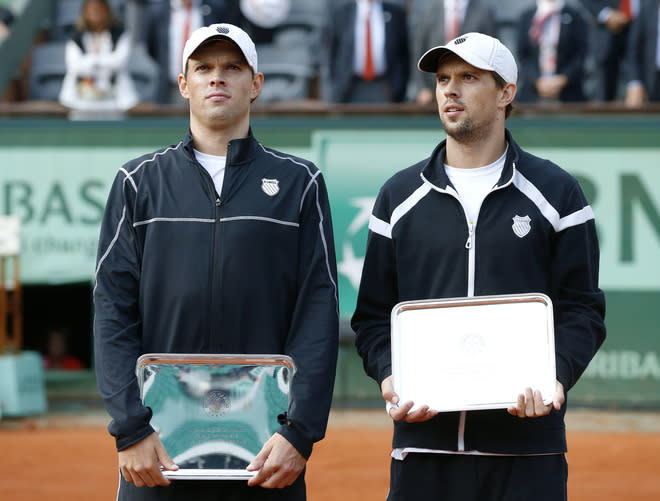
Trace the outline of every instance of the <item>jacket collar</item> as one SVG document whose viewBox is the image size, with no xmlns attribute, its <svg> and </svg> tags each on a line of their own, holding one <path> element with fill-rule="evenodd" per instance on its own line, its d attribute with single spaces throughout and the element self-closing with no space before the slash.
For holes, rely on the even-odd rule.
<svg viewBox="0 0 660 501">
<path fill-rule="evenodd" d="M 422 167 L 421 176 L 424 182 L 429 183 L 436 189 L 440 191 L 445 191 L 452 186 L 444 168 L 444 162 L 446 155 L 446 139 L 436 147 L 427 161 Z M 505 131 L 505 137 L 509 146 L 504 168 L 501 176 L 495 188 L 500 188 L 510 183 L 515 175 L 516 165 L 520 156 L 521 149 L 515 142 L 507 128 Z"/>
<path fill-rule="evenodd" d="M 231 140 L 228 145 L 227 160 L 226 165 L 238 165 L 248 163 L 252 161 L 259 146 L 259 143 L 253 135 L 251 127 L 250 126 L 247 137 Z M 194 140 L 189 129 L 183 141 L 183 147 L 190 157 L 194 159 Z"/>
</svg>

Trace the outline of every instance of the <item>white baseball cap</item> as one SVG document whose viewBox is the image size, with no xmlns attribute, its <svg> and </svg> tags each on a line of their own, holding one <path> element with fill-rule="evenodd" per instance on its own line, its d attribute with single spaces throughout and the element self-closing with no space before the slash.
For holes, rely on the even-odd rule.
<svg viewBox="0 0 660 501">
<path fill-rule="evenodd" d="M 182 57 L 182 71 L 185 72 L 186 64 L 190 56 L 204 43 L 209 39 L 218 37 L 228 39 L 234 42 L 242 52 L 248 63 L 255 73 L 257 73 L 257 54 L 255 46 L 249 35 L 242 29 L 234 25 L 226 23 L 221 23 L 202 27 L 195 30 L 185 44 Z"/>
<path fill-rule="evenodd" d="M 425 72 L 436 73 L 440 60 L 449 53 L 453 53 L 476 68 L 495 72 L 507 83 L 516 83 L 518 71 L 514 56 L 508 48 L 497 39 L 481 33 L 472 32 L 460 36 L 448 42 L 444 45 L 435 47 L 423 54 L 418 63 L 418 68 Z"/>
</svg>

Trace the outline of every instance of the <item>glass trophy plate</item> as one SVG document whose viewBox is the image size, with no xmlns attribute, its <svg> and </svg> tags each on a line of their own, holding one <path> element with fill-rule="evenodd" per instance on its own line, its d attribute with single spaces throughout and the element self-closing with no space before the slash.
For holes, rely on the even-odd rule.
<svg viewBox="0 0 660 501">
<path fill-rule="evenodd" d="M 400 397 L 400 402 L 413 401 L 415 409 L 423 405 L 442 412 L 450 411 L 505 408 L 516 404 L 518 395 L 529 387 L 540 390 L 545 405 L 551 404 L 556 390 L 556 379 L 553 312 L 550 298 L 542 294 L 519 294 L 401 302 L 393 308 L 391 316 L 392 370 L 394 390 Z"/>
<path fill-rule="evenodd" d="M 152 353 L 143 355 L 137 360 L 136 371 L 143 403 L 153 411 L 151 423 L 171 458 L 179 467 L 179 471 L 163 471 L 164 475 L 171 479 L 247 480 L 256 474 L 245 469 L 280 425 L 277 418 L 288 410 L 290 386 L 296 367 L 290 357 L 282 355 L 233 355 L 165 354 Z"/>
</svg>

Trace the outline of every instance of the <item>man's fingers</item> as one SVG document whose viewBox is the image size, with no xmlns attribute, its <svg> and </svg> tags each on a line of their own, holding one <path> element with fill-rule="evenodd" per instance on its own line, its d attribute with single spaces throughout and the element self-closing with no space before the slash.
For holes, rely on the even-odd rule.
<svg viewBox="0 0 660 501">
<path fill-rule="evenodd" d="M 523 412 L 526 417 L 534 416 L 535 413 L 533 392 L 531 388 L 526 388 L 524 394 L 524 399 L 525 403 Z"/>
<path fill-rule="evenodd" d="M 405 418 L 408 412 L 410 411 L 414 404 L 413 402 L 406 402 L 398 406 L 394 406 L 390 408 L 389 412 L 390 416 L 393 420 L 398 421 Z"/>
<path fill-rule="evenodd" d="M 411 412 L 405 417 L 405 421 L 411 423 L 424 421 L 430 418 L 431 415 L 434 415 L 432 411 L 425 405 Z"/>
<path fill-rule="evenodd" d="M 262 449 L 255 457 L 247 467 L 246 469 L 249 471 L 254 471 L 262 469 L 273 447 L 268 445 L 270 444 L 266 444 Z"/>
<path fill-rule="evenodd" d="M 539 416 L 547 414 L 548 406 L 544 402 L 540 391 L 536 390 L 534 393 L 534 400 L 535 416 Z"/>
<path fill-rule="evenodd" d="M 259 484 L 260 486 L 266 488 L 283 488 L 292 484 L 296 479 L 300 471 L 292 469 L 286 465 L 282 465 L 282 467 L 274 471 L 270 470 L 266 472 L 266 480 Z"/>
<path fill-rule="evenodd" d="M 174 471 L 178 470 L 178 467 L 165 451 L 162 447 L 162 451 L 158 451 L 158 459 L 161 466 L 166 470 Z"/>
<path fill-rule="evenodd" d="M 393 387 L 392 376 L 389 376 L 383 380 L 381 384 L 381 390 L 383 398 L 388 402 L 390 402 L 395 405 L 399 403 L 399 397 L 394 391 Z"/>
<path fill-rule="evenodd" d="M 254 476 L 248 480 L 248 486 L 262 485 L 269 478 L 271 474 L 266 468 L 261 467 L 255 476 Z M 253 469 L 249 471 L 254 471 Z M 247 468 L 250 469 L 250 467 Z"/>
<path fill-rule="evenodd" d="M 123 467 L 120 468 L 121 475 L 124 480 L 129 483 L 133 483 L 137 486 L 138 486 L 135 482 L 129 470 Z"/>
<path fill-rule="evenodd" d="M 525 417 L 524 411 L 525 407 L 525 398 L 524 394 L 519 394 L 517 400 L 516 405 L 508 408 L 508 411 L 511 415 L 523 418 Z"/>
</svg>

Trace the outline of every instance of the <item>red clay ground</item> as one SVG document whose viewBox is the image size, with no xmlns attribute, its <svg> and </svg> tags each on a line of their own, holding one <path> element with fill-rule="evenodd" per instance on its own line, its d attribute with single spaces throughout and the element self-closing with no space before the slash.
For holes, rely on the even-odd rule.
<svg viewBox="0 0 660 501">
<path fill-rule="evenodd" d="M 61 417 L 57 419 L 0 421 L 0 501 L 102 501 L 115 499 L 117 475 L 113 442 L 98 419 L 79 419 Z M 635 420 L 620 424 L 600 415 L 593 418 L 586 416 L 578 431 L 569 431 L 569 499 L 573 501 L 601 501 L 605 500 L 646 501 L 660 499 L 660 439 L 659 414 L 646 414 L 643 421 Z M 359 501 L 384 500 L 387 492 L 390 432 L 389 425 L 382 417 L 384 413 L 336 415 L 331 421 L 326 439 L 316 446 L 308 467 L 308 500 L 313 501 Z M 582 431 L 589 428 L 602 431 Z"/>
</svg>

